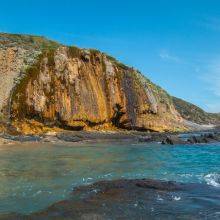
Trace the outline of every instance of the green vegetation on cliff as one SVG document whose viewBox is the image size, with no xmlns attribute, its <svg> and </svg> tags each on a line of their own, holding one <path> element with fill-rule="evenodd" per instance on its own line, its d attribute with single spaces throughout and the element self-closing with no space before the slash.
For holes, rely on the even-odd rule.
<svg viewBox="0 0 220 220">
<path fill-rule="evenodd" d="M 14 45 L 18 45 L 24 47 L 33 47 L 35 48 L 46 49 L 56 48 L 61 45 L 60 44 L 54 41 L 48 40 L 47 38 L 40 36 L 28 35 L 16 34 L 0 33 L 0 45 L 9 45 L 13 46 Z"/>
<path fill-rule="evenodd" d="M 45 58 L 47 59 L 48 67 L 53 68 L 55 64 L 54 62 L 54 58 L 55 48 L 51 47 L 51 48 L 46 46 L 39 55 L 36 59 L 35 63 L 31 66 L 28 66 L 25 70 L 25 74 L 24 72 L 23 77 L 20 78 L 19 83 L 16 84 L 13 90 L 13 92 L 11 98 L 11 104 L 12 106 L 10 114 L 11 115 L 11 119 L 18 119 L 22 117 L 25 117 L 26 111 L 30 111 L 25 104 L 27 98 L 27 94 L 26 90 L 28 85 L 28 83 L 32 82 L 37 79 L 38 76 L 42 67 L 41 67 L 43 59 Z M 13 107 L 13 103 L 17 103 L 16 109 L 16 113 Z"/>
<path fill-rule="evenodd" d="M 193 104 L 185 101 L 181 99 L 174 97 L 172 97 L 174 105 L 177 110 L 181 115 L 184 119 L 200 124 L 219 124 L 220 122 L 220 114 L 210 113 L 205 112 L 205 111 Z"/>
</svg>

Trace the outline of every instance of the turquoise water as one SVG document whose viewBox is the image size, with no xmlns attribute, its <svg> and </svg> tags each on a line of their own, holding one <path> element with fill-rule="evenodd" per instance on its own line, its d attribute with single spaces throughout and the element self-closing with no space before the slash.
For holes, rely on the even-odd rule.
<svg viewBox="0 0 220 220">
<path fill-rule="evenodd" d="M 86 184 L 105 179 L 130 178 L 149 178 L 167 180 L 174 180 L 179 182 L 192 183 L 204 183 L 216 188 L 220 187 L 220 144 L 184 146 L 179 145 L 173 146 L 166 146 L 158 144 L 146 144 L 144 143 L 134 144 L 127 142 L 118 143 L 116 142 L 95 143 L 94 144 L 89 143 L 76 145 L 67 144 L 35 143 L 27 143 L 16 145 L 0 146 L 0 214 L 9 212 L 28 213 L 42 209 L 57 201 L 67 198 L 74 187 L 79 185 Z"/>
</svg>

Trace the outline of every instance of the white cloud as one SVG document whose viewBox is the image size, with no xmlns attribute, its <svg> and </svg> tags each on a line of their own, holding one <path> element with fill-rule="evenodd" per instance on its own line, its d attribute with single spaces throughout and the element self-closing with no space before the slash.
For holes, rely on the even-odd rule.
<svg viewBox="0 0 220 220">
<path fill-rule="evenodd" d="M 181 61 L 179 57 L 172 55 L 171 55 L 165 50 L 164 50 L 160 52 L 159 55 L 161 59 L 168 61 L 176 62 L 180 62 Z"/>
</svg>

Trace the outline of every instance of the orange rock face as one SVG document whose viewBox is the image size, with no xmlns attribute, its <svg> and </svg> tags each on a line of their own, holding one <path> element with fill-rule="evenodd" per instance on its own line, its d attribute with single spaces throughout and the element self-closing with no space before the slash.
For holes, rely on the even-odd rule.
<svg viewBox="0 0 220 220">
<path fill-rule="evenodd" d="M 169 96 L 166 92 L 149 81 L 137 71 L 131 68 L 124 66 L 105 54 L 92 50 L 83 50 L 71 47 L 60 46 L 58 49 L 44 51 L 38 58 L 33 66 L 27 69 L 24 78 L 16 86 L 12 95 L 10 113 L 13 120 L 20 121 L 34 119 L 45 124 L 49 125 L 62 127 L 70 129 L 84 129 L 108 128 L 115 128 L 162 131 L 183 129 L 181 122 L 182 119 L 176 111 Z"/>
</svg>

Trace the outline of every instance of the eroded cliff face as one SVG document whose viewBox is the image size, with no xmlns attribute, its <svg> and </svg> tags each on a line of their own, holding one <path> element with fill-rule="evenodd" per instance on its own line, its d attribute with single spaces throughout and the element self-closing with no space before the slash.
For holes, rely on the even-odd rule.
<svg viewBox="0 0 220 220">
<path fill-rule="evenodd" d="M 9 66 L 6 76 L 10 76 L 13 80 L 7 88 L 7 110 L 13 123 L 21 129 L 21 124 L 28 121 L 36 121 L 50 127 L 53 126 L 76 130 L 87 129 L 113 129 L 118 128 L 140 130 L 165 131 L 167 130 L 172 131 L 184 129 L 184 127 L 181 123 L 182 119 L 175 109 L 170 96 L 163 90 L 149 81 L 139 72 L 120 63 L 113 58 L 105 54 L 95 50 L 86 50 L 58 45 L 51 47 L 43 47 L 35 44 L 35 49 L 31 47 L 22 53 L 21 59 L 18 56 L 23 48 L 18 44 L 15 51 L 21 51 L 14 54 L 12 59 L 17 65 L 8 61 L 0 61 L 5 71 L 4 65 Z M 3 50 L 0 48 L 0 56 L 4 60 L 11 56 L 5 54 L 1 55 Z M 32 59 L 24 66 L 24 57 Z M 13 50 L 11 47 L 6 47 L 8 51 Z M 19 77 L 19 80 L 13 81 Z M 4 71 L 0 71 L 2 75 Z"/>
<path fill-rule="evenodd" d="M 37 51 L 33 51 L 33 54 L 30 49 L 30 51 L 23 48 L 18 47 L 14 46 L 10 47 L 4 46 L 6 47 L 2 46 L 0 48 L 0 100 L 0 108 L 1 112 L 0 115 L 5 118 L 6 116 L 8 119 L 8 113 L 9 111 L 8 106 L 9 99 L 12 92 L 13 88 L 16 84 L 16 80 L 19 80 L 19 78 L 22 74 L 22 70 L 25 65 L 27 64 L 32 65 L 34 60 L 30 57 L 37 55 Z"/>
</svg>

